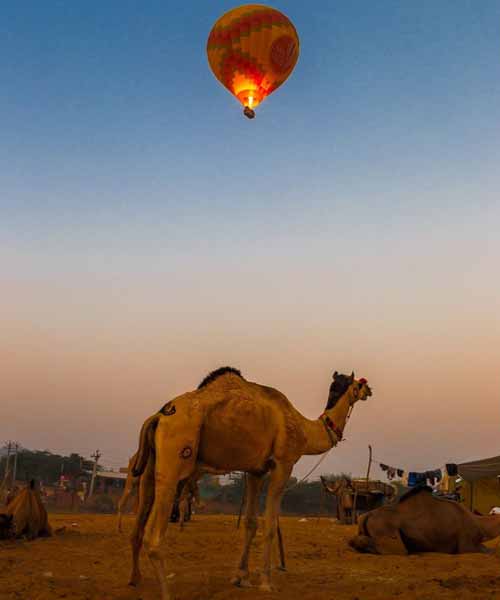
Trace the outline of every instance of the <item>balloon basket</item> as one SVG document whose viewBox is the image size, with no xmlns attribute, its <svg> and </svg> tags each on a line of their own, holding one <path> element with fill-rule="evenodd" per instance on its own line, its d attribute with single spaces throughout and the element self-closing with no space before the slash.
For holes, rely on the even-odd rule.
<svg viewBox="0 0 500 600">
<path fill-rule="evenodd" d="M 245 107 L 243 113 L 247 118 L 251 119 L 255 118 L 255 113 L 249 106 Z"/>
</svg>

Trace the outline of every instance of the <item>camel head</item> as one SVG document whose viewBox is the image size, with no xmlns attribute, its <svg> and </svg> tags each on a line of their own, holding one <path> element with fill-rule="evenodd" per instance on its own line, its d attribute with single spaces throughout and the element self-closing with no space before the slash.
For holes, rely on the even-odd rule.
<svg viewBox="0 0 500 600">
<path fill-rule="evenodd" d="M 5 514 L 0 514 L 0 539 L 8 539 L 14 537 L 14 529 L 13 516 Z"/>
<path fill-rule="evenodd" d="M 357 380 L 353 372 L 348 376 L 335 371 L 333 375 L 333 381 L 330 387 L 329 398 L 328 396 L 327 410 L 333 408 L 337 403 L 345 394 L 349 394 L 349 402 L 352 407 L 358 400 L 365 401 L 373 394 L 365 378 Z"/>
<path fill-rule="evenodd" d="M 343 495 L 346 491 L 352 490 L 352 483 L 347 477 L 343 476 L 338 480 L 338 483 L 337 494 Z"/>
<path fill-rule="evenodd" d="M 367 381 L 365 378 L 361 378 L 360 380 L 359 378 L 359 383 L 361 386 L 359 390 L 359 397 L 358 399 L 362 401 L 366 401 L 368 397 L 372 395 L 372 392 L 370 386 L 369 386 Z"/>
<path fill-rule="evenodd" d="M 339 494 L 342 489 L 346 486 L 346 482 L 341 477 L 333 482 L 329 481 L 322 476 L 320 478 L 323 485 L 328 492 L 335 495 Z"/>
</svg>

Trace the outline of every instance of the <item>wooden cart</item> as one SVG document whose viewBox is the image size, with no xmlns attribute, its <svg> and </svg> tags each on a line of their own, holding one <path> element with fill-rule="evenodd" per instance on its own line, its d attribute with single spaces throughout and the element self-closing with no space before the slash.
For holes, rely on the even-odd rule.
<svg viewBox="0 0 500 600">
<path fill-rule="evenodd" d="M 365 478 L 354 479 L 342 478 L 334 482 L 329 482 L 325 479 L 321 478 L 325 490 L 328 495 L 335 496 L 337 509 L 337 517 L 340 523 L 345 524 L 355 524 L 359 515 L 379 507 L 394 498 L 396 494 L 396 488 L 390 484 L 377 480 L 368 480 Z"/>
</svg>

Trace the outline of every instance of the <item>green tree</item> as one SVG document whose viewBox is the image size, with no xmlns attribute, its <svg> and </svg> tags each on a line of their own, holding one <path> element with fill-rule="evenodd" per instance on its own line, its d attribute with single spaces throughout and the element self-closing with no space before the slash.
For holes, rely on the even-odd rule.
<svg viewBox="0 0 500 600">
<path fill-rule="evenodd" d="M 83 470 L 91 470 L 93 463 L 85 459 L 78 454 L 73 453 L 68 456 L 63 456 L 58 454 L 54 454 L 47 450 L 40 451 L 23 449 L 19 453 L 17 457 L 17 480 L 28 480 L 32 478 L 47 484 L 52 484 L 57 482 L 63 473 L 71 478 L 75 478 L 81 475 Z M 1 478 L 5 469 L 5 459 L 2 466 Z"/>
</svg>

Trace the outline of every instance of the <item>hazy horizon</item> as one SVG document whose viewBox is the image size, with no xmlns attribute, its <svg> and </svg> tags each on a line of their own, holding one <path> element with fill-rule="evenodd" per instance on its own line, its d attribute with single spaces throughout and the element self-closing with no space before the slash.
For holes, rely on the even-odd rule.
<svg viewBox="0 0 500 600">
<path fill-rule="evenodd" d="M 500 4 L 492 0 L 407 3 L 386 0 L 371 7 L 362 2 L 337 2 L 334 7 L 309 7 L 297 0 L 272 4 L 292 18 L 301 39 L 301 56 L 289 81 L 258 108 L 255 121 L 245 120 L 237 103 L 210 73 L 205 54 L 206 39 L 214 21 L 234 4 L 225 0 L 208 3 L 153 2 L 141 7 L 128 2 L 44 5 L 32 2 L 6 7 L 0 49 L 2 138 L 0 142 L 0 283 L 2 294 L 0 361 L 0 441 L 14 439 L 27 448 L 89 454 L 99 447 L 104 465 L 122 467 L 135 450 L 142 421 L 175 395 L 194 388 L 210 370 L 229 363 L 250 380 L 276 387 L 307 417 L 318 417 L 324 408 L 333 370 L 368 378 L 374 396 L 355 409 L 343 441 L 322 464 L 319 472 L 365 473 L 369 443 L 377 460 L 412 471 L 499 454 L 500 258 Z M 295 472 L 303 476 L 316 458 L 301 461 Z"/>
</svg>

